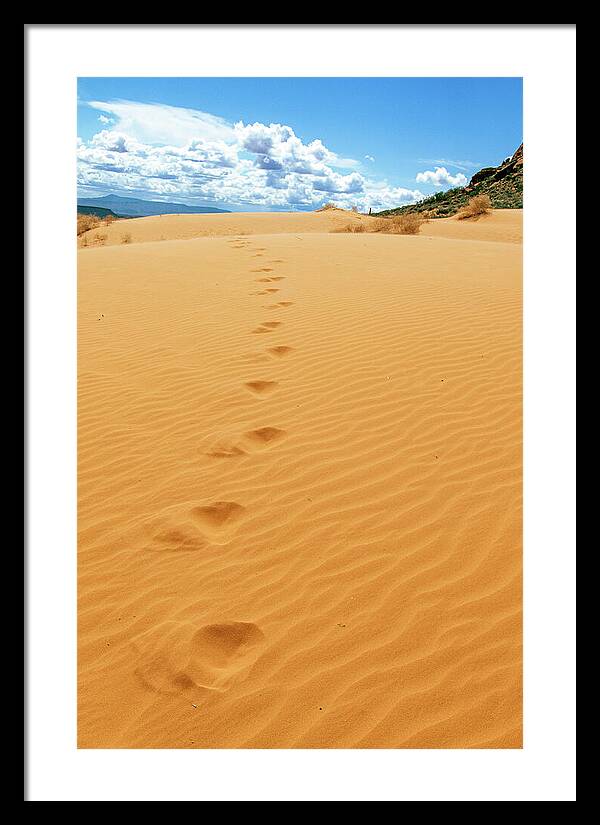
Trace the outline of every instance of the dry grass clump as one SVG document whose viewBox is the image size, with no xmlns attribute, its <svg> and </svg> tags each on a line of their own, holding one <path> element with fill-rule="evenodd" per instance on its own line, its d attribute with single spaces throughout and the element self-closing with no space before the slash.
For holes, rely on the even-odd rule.
<svg viewBox="0 0 600 825">
<path fill-rule="evenodd" d="M 121 235 L 121 243 L 123 244 L 127 244 L 131 243 L 132 239 L 131 233 L 125 233 Z"/>
<path fill-rule="evenodd" d="M 387 217 L 374 219 L 372 227 L 368 231 L 392 234 L 396 234 L 409 235 L 418 234 L 421 226 L 425 221 L 419 213 L 406 213 L 404 214 L 394 215 Z"/>
<path fill-rule="evenodd" d="M 86 247 L 90 245 L 90 239 L 87 233 L 101 226 L 109 226 L 117 219 L 112 215 L 108 215 L 103 218 L 93 214 L 89 214 L 77 213 L 77 237 L 80 238 L 80 245 Z M 100 245 L 104 244 L 109 236 L 105 233 L 96 233 L 93 238 L 93 242 Z"/>
<path fill-rule="evenodd" d="M 316 210 L 318 212 L 324 211 L 332 209 L 337 209 L 337 206 L 332 202 L 327 202 L 321 207 Z"/>
<path fill-rule="evenodd" d="M 337 232 L 362 233 L 362 232 L 373 233 L 392 234 L 411 235 L 418 234 L 421 226 L 425 221 L 421 214 L 415 213 L 409 213 L 380 218 L 369 218 L 365 221 L 355 222 L 346 225 L 335 230 Z"/>
<path fill-rule="evenodd" d="M 100 225 L 101 222 L 96 215 L 77 214 L 77 236 L 83 235 L 83 233 Z"/>
<path fill-rule="evenodd" d="M 394 232 L 399 234 L 408 235 L 418 234 L 420 230 L 421 225 L 425 222 L 423 218 L 420 214 L 414 212 L 393 216 L 391 220 L 394 227 Z"/>
<path fill-rule="evenodd" d="M 334 233 L 361 233 L 369 231 L 365 225 L 361 222 L 352 222 L 335 228 L 331 230 Z"/>
<path fill-rule="evenodd" d="M 466 219 L 486 214 L 491 207 L 491 202 L 488 195 L 482 194 L 471 198 L 466 205 L 459 210 L 456 216 L 459 220 Z"/>
</svg>

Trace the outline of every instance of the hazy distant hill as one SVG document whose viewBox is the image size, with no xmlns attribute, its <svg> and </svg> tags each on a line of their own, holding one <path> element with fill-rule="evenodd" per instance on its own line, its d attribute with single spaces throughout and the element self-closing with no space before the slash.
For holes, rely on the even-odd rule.
<svg viewBox="0 0 600 825">
<path fill-rule="evenodd" d="M 109 216 L 116 217 L 114 218 L 122 217 L 122 215 L 117 214 L 111 209 L 105 207 L 95 206 L 89 206 L 78 204 L 77 209 L 77 214 L 95 215 L 101 218 L 105 218 Z"/>
<path fill-rule="evenodd" d="M 468 185 L 438 193 L 415 204 L 381 212 L 381 216 L 414 212 L 429 212 L 431 217 L 446 217 L 454 214 L 472 197 L 483 194 L 488 195 L 494 209 L 514 209 L 523 207 L 523 143 L 514 154 L 497 167 L 486 167 L 473 175 Z"/>
<path fill-rule="evenodd" d="M 230 211 L 208 206 L 192 206 L 184 204 L 171 202 L 151 201 L 142 199 L 125 197 L 110 194 L 96 198 L 78 198 L 78 211 L 81 211 L 81 207 L 90 207 L 107 209 L 120 216 L 133 217 L 139 217 L 163 214 L 188 214 L 211 213 L 226 213 Z"/>
</svg>

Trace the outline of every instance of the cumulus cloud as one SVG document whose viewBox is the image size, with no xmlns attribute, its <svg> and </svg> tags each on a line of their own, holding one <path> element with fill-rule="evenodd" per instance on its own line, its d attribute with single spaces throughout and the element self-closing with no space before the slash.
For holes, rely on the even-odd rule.
<svg viewBox="0 0 600 825">
<path fill-rule="evenodd" d="M 416 176 L 416 183 L 432 184 L 437 187 L 443 187 L 441 186 L 451 187 L 464 186 L 467 182 L 465 175 L 460 172 L 453 176 L 448 171 L 445 167 L 436 167 L 434 171 L 428 170 L 424 172 L 419 172 Z"/>
<path fill-rule="evenodd" d="M 365 159 L 371 161 L 369 162 L 374 162 L 375 160 L 376 159 L 372 156 L 368 154 L 366 156 L 365 154 Z"/>
<path fill-rule="evenodd" d="M 355 206 L 366 212 L 370 207 L 375 211 L 417 201 L 424 197 L 420 190 L 395 187 L 386 181 L 374 181 L 360 172 L 360 162 L 339 156 L 318 138 L 305 142 L 287 124 L 239 123 L 231 125 L 219 118 L 200 111 L 126 101 L 94 102 L 89 105 L 113 116 L 114 124 L 85 141 L 78 140 L 78 184 L 81 192 L 94 193 L 113 191 L 144 193 L 148 196 L 172 197 L 189 202 L 262 209 L 314 209 L 329 200 L 344 208 Z"/>
</svg>

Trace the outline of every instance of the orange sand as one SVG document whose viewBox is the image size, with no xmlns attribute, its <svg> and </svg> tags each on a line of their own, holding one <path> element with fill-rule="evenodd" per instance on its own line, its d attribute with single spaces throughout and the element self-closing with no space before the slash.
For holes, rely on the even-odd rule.
<svg viewBox="0 0 600 825">
<path fill-rule="evenodd" d="M 93 748 L 521 748 L 521 211 L 502 211 L 472 223 L 449 219 L 427 223 L 418 236 L 330 233 L 354 217 L 339 213 L 181 216 L 120 221 L 107 229 L 107 244 L 79 250 L 79 747 Z M 119 243 L 126 230 L 133 243 Z"/>
</svg>

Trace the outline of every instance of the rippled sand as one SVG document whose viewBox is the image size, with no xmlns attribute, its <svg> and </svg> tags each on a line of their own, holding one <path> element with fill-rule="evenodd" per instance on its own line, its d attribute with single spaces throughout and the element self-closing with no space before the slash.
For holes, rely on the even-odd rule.
<svg viewBox="0 0 600 825">
<path fill-rule="evenodd" d="M 355 218 L 340 213 L 177 216 L 120 221 L 111 226 L 104 246 L 94 244 L 79 251 L 79 747 L 124 748 L 521 748 L 521 211 L 501 211 L 473 223 L 447 219 L 426 224 L 418 236 L 332 233 Z"/>
</svg>

